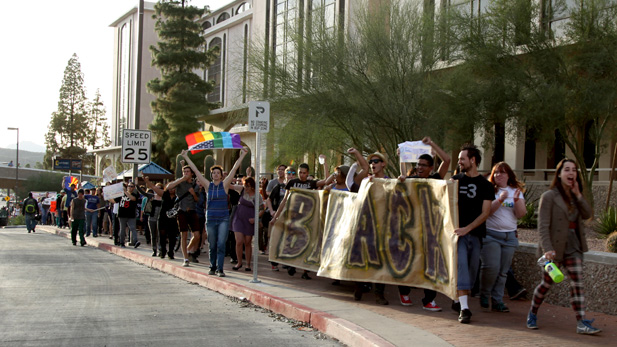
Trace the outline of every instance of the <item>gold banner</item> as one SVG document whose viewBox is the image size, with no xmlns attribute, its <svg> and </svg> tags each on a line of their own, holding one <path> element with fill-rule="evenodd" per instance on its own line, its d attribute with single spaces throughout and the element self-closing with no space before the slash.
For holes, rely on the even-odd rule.
<svg viewBox="0 0 617 347">
<path fill-rule="evenodd" d="M 375 179 L 371 182 L 365 181 L 357 194 L 338 191 L 329 192 L 302 190 L 292 190 L 286 209 L 272 231 L 270 260 L 308 270 L 317 271 L 319 276 L 345 280 L 403 285 L 436 290 L 452 298 L 456 297 L 457 254 L 456 249 L 456 236 L 452 233 L 457 224 L 456 182 L 427 179 L 412 179 L 402 183 L 394 179 Z"/>
</svg>

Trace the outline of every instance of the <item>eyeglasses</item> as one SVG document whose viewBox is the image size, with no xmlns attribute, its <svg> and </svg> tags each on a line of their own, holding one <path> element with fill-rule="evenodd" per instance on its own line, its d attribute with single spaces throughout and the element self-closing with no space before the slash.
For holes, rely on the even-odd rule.
<svg viewBox="0 0 617 347">
<path fill-rule="evenodd" d="M 293 175 L 297 173 L 294 171 L 287 171 L 286 174 L 291 175 Z"/>
<path fill-rule="evenodd" d="M 129 188 L 133 188 L 136 186 L 132 185 L 128 185 Z"/>
<path fill-rule="evenodd" d="M 367 162 L 376 164 L 384 161 L 380 159 L 372 159 Z"/>
</svg>

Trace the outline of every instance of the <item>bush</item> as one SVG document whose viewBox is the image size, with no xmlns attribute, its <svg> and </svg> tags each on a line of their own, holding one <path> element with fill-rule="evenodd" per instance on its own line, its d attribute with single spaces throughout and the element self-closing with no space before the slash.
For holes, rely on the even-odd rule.
<svg viewBox="0 0 617 347">
<path fill-rule="evenodd" d="M 595 230 L 597 233 L 599 238 L 606 238 L 610 234 L 617 231 L 617 208 L 610 206 L 597 218 L 596 222 Z"/>
<path fill-rule="evenodd" d="M 610 252 L 617 253 L 617 231 L 612 233 L 607 237 L 606 245 L 607 251 Z"/>
<path fill-rule="evenodd" d="M 14 217 L 9 218 L 9 225 L 15 226 L 13 225 L 25 225 L 25 216 L 23 215 L 19 215 Z"/>
<path fill-rule="evenodd" d="M 532 229 L 537 227 L 537 225 L 536 206 L 534 202 L 526 202 L 526 209 L 527 211 L 525 215 L 518 220 L 518 225 L 519 227 Z"/>
</svg>

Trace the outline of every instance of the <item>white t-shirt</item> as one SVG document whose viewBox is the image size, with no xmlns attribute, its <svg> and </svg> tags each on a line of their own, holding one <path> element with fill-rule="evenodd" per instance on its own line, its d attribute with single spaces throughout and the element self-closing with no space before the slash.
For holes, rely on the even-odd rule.
<svg viewBox="0 0 617 347">
<path fill-rule="evenodd" d="M 516 231 L 517 227 L 517 219 L 514 213 L 514 197 L 516 189 L 508 186 L 508 187 L 499 189 L 495 194 L 495 200 L 499 199 L 501 193 L 504 189 L 508 192 L 508 196 L 501 205 L 486 221 L 486 228 L 496 231 L 503 232 L 507 232 Z M 524 201 L 523 193 L 521 192 L 518 198 Z"/>
</svg>

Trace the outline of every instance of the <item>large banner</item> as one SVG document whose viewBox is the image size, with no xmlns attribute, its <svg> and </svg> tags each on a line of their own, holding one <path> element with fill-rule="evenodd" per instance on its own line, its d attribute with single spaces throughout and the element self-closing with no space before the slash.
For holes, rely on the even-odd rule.
<svg viewBox="0 0 617 347">
<path fill-rule="evenodd" d="M 282 215 L 273 227 L 270 243 L 270 260 L 308 270 L 317 271 L 318 275 L 335 279 L 404 285 L 437 290 L 452 298 L 456 297 L 457 266 L 456 237 L 453 232 L 458 223 L 456 193 L 456 182 L 426 179 L 408 179 L 404 184 L 396 180 L 373 179 L 372 181 L 365 180 L 358 194 L 338 191 L 326 192 L 297 189 L 292 191 Z"/>
</svg>

